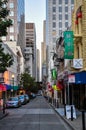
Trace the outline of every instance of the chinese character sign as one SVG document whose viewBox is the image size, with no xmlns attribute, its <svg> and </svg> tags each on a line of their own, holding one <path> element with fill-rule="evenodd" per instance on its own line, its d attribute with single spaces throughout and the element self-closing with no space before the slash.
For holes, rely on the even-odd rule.
<svg viewBox="0 0 86 130">
<path fill-rule="evenodd" d="M 74 57 L 74 38 L 73 31 L 65 31 L 64 34 L 64 47 L 65 45 L 64 54 L 64 58 L 67 59 L 73 59 Z"/>
</svg>

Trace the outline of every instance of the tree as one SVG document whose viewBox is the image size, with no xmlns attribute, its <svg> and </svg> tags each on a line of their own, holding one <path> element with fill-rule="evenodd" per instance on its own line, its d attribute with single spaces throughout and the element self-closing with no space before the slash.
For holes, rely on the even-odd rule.
<svg viewBox="0 0 86 130">
<path fill-rule="evenodd" d="M 26 73 L 21 74 L 21 76 L 20 85 L 24 87 L 23 88 L 27 91 L 36 92 L 38 90 L 37 85 L 34 78 L 29 75 L 31 74 L 29 74 L 25 72 Z"/>
<path fill-rule="evenodd" d="M 8 35 L 7 34 L 7 28 L 11 26 L 12 24 L 12 20 L 8 18 L 9 12 L 8 7 L 7 9 L 8 0 L 0 0 L 0 37 Z M 4 73 L 7 69 L 7 67 L 9 67 L 13 64 L 13 60 L 14 61 L 12 56 L 8 53 L 6 53 L 8 54 L 4 53 L 4 48 L 2 48 L 2 44 L 0 43 L 0 73 Z M 2 41 L 0 38 L 0 42 Z"/>
<path fill-rule="evenodd" d="M 10 67 L 13 63 L 14 60 L 12 55 L 8 54 L 10 53 L 5 54 L 4 51 L 4 47 L 3 49 L 1 43 L 0 45 L 0 73 L 4 73 L 7 69 L 7 67 Z"/>
<path fill-rule="evenodd" d="M 0 37 L 8 35 L 7 34 L 7 28 L 11 26 L 12 24 L 12 20 L 8 18 L 9 12 L 10 12 L 7 7 L 8 0 L 0 0 Z M 1 39 L 0 38 L 0 40 L 1 40 Z"/>
</svg>

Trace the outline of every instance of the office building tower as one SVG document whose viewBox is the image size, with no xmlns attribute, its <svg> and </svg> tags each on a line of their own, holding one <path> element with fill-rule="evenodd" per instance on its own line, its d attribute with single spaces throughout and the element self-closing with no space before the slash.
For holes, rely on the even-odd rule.
<svg viewBox="0 0 86 130">
<path fill-rule="evenodd" d="M 26 36 L 25 34 L 26 43 L 25 52 L 24 50 L 25 54 L 25 60 L 26 64 L 25 62 L 26 68 L 30 69 L 29 70 L 29 72 L 31 75 L 32 76 L 36 79 L 34 80 L 37 80 L 37 72 L 36 61 L 37 63 L 36 58 L 36 35 L 35 24 L 33 23 L 26 23 L 25 26 L 25 30 Z"/>
<path fill-rule="evenodd" d="M 56 49 L 56 40 L 62 35 L 63 31 L 66 31 L 71 25 L 71 16 L 74 5 L 74 0 L 46 0 L 46 43 L 48 46 L 48 68 L 49 82 L 50 80 L 50 70 L 53 68 L 50 68 L 54 65 L 53 64 L 49 62 L 51 61 L 50 59 L 52 58 L 53 54 L 54 51 L 55 53 Z"/>
</svg>

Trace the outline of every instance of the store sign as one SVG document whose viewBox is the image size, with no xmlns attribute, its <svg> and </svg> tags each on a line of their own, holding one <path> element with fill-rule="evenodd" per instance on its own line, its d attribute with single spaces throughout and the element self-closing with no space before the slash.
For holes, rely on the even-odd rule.
<svg viewBox="0 0 86 130">
<path fill-rule="evenodd" d="M 64 34 L 64 44 L 65 48 L 64 53 L 64 58 L 67 59 L 73 59 L 74 57 L 74 40 L 73 36 L 74 38 L 73 31 L 65 31 Z"/>
<path fill-rule="evenodd" d="M 83 68 L 83 59 L 73 59 L 73 67 L 77 69 L 79 69 Z"/>
<path fill-rule="evenodd" d="M 68 78 L 68 82 L 71 83 L 75 83 L 75 75 L 69 75 Z"/>
</svg>

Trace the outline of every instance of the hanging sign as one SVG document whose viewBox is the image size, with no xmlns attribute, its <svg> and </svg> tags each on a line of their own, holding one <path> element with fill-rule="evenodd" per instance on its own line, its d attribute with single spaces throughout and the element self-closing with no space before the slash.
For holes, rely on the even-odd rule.
<svg viewBox="0 0 86 130">
<path fill-rule="evenodd" d="M 68 82 L 71 83 L 75 83 L 75 75 L 69 75 L 68 78 Z"/>
<path fill-rule="evenodd" d="M 67 59 L 73 59 L 74 57 L 74 42 L 73 35 L 73 31 L 65 31 L 64 34 L 64 44 L 65 48 L 64 53 L 64 58 Z"/>
</svg>

